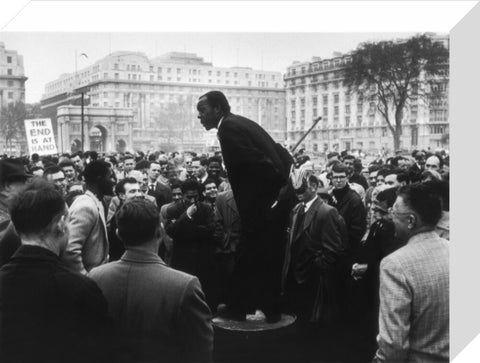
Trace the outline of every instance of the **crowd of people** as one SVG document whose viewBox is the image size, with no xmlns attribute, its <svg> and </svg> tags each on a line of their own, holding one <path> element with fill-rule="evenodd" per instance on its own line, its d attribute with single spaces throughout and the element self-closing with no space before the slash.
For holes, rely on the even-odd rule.
<svg viewBox="0 0 480 363">
<path fill-rule="evenodd" d="M 214 342 L 212 318 L 225 307 L 242 244 L 243 223 L 220 152 L 210 156 L 191 153 L 99 153 L 91 151 L 44 157 L 14 158 L 4 157 L 0 162 L 0 361 L 5 362 L 103 361 L 150 362 L 163 357 L 164 361 L 211 362 Z M 323 165 L 315 165 L 304 152 L 295 154 L 290 186 L 296 196 L 283 232 L 275 235 L 274 248 L 281 258 L 278 279 L 281 312 L 296 315 L 295 361 L 448 361 L 449 341 L 448 293 L 449 185 L 448 155 L 416 151 L 412 155 L 378 158 L 367 165 L 361 159 L 346 152 L 327 154 Z M 265 309 L 266 321 L 273 323 L 279 320 Z M 243 314 L 232 314 L 228 318 L 244 320 Z M 254 178 L 250 185 L 261 185 Z M 319 342 L 324 342 L 324 348 L 319 351 Z"/>
</svg>

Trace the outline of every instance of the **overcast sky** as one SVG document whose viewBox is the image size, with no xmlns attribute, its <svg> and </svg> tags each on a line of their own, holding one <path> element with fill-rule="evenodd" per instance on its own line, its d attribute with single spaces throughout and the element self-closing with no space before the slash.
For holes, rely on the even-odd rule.
<svg viewBox="0 0 480 363">
<path fill-rule="evenodd" d="M 364 41 L 410 37 L 413 33 L 238 33 L 81 33 L 61 32 L 45 33 L 31 32 L 15 33 L 1 32 L 0 41 L 4 42 L 7 49 L 16 50 L 24 57 L 25 74 L 28 78 L 26 85 L 26 103 L 40 102 L 46 83 L 55 79 L 62 73 L 75 72 L 75 52 L 88 54 L 88 59 L 78 58 L 78 69 L 82 69 L 110 53 L 118 50 L 137 51 L 143 52 L 150 58 L 172 51 L 184 51 L 194 53 L 217 66 L 226 67 L 240 66 L 282 72 L 295 60 L 302 61 L 310 60 L 312 56 L 331 57 L 334 51 L 347 52 L 356 48 L 358 44 Z"/>
</svg>

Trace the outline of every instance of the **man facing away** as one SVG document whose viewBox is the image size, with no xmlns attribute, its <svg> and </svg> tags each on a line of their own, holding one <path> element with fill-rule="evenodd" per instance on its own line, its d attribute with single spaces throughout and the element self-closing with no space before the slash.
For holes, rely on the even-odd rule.
<svg viewBox="0 0 480 363">
<path fill-rule="evenodd" d="M 40 178 L 14 199 L 10 207 L 13 224 L 21 238 L 22 244 L 9 262 L 0 269 L 0 362 L 110 362 L 109 351 L 111 347 L 107 338 L 112 337 L 111 322 L 107 316 L 107 304 L 101 292 L 94 282 L 82 275 L 70 272 L 63 264 L 59 256 L 64 252 L 68 241 L 68 212 L 61 194 L 54 186 Z"/>
<path fill-rule="evenodd" d="M 438 194 L 425 184 L 411 184 L 401 188 L 391 211 L 397 238 L 408 243 L 382 260 L 380 267 L 380 303 L 378 349 L 375 358 L 375 362 L 449 362 L 449 243 L 434 232 L 435 227 L 441 216 L 441 202 Z"/>
<path fill-rule="evenodd" d="M 231 113 L 229 104 L 224 94 L 218 91 L 210 91 L 199 98 L 197 106 L 199 120 L 206 130 L 217 128 L 224 161 L 242 223 L 242 230 L 238 252 L 238 259 L 233 272 L 228 294 L 227 308 L 218 312 L 221 316 L 238 320 L 245 320 L 247 312 L 259 308 L 263 310 L 269 323 L 280 320 L 278 300 L 280 291 L 282 242 L 288 221 L 288 214 L 293 204 L 283 202 L 289 199 L 279 199 L 280 190 L 286 185 L 293 160 L 286 150 L 274 141 L 263 128 L 253 121 Z"/>
<path fill-rule="evenodd" d="M 98 284 L 109 304 L 109 312 L 114 321 L 114 325 L 119 335 L 118 348 L 123 362 L 149 362 L 153 361 L 178 362 L 210 362 L 213 348 L 213 328 L 211 324 L 211 315 L 198 279 L 193 276 L 167 267 L 157 253 L 160 235 L 159 214 L 154 204 L 146 200 L 135 199 L 125 202 L 116 215 L 117 233 L 126 246 L 126 251 L 120 260 L 93 269 L 89 275 Z"/>
</svg>

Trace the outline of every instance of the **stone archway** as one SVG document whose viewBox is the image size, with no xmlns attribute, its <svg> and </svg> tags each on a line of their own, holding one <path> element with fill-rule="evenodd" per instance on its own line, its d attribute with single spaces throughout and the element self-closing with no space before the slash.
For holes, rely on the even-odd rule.
<svg viewBox="0 0 480 363">
<path fill-rule="evenodd" d="M 92 127 L 89 131 L 89 139 L 90 141 L 89 150 L 94 151 L 101 152 L 105 152 L 107 148 L 106 141 L 107 143 L 107 132 L 106 128 L 100 125 L 97 125 Z"/>
</svg>

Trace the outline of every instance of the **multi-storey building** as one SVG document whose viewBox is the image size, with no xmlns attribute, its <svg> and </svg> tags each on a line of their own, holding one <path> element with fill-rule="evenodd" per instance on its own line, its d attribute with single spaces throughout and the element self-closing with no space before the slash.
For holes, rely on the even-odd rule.
<svg viewBox="0 0 480 363">
<path fill-rule="evenodd" d="M 313 153 L 319 153 L 329 150 L 346 150 L 359 149 L 369 152 L 377 152 L 383 149 L 393 151 L 393 136 L 381 114 L 376 110 L 376 104 L 367 90 L 362 93 L 349 93 L 343 81 L 342 71 L 351 60 L 350 54 L 335 53 L 331 59 L 314 58 L 309 62 L 294 62 L 288 69 L 284 78 L 286 83 L 287 140 L 288 145 L 295 145 L 319 116 L 323 118 L 305 139 L 300 146 Z M 448 64 L 443 75 L 427 80 L 422 76 L 417 88 L 411 96 L 411 100 L 405 110 L 402 124 L 401 149 L 434 149 L 445 146 L 445 135 L 448 131 Z M 448 50 L 448 38 L 437 36 L 436 41 L 442 41 Z"/>
<path fill-rule="evenodd" d="M 24 68 L 23 57 L 13 50 L 7 50 L 4 43 L 0 41 L 0 119 L 2 109 L 8 107 L 9 104 L 14 104 L 17 102 L 25 103 L 25 83 L 27 79 L 24 73 Z M 19 146 L 19 140 L 13 140 L 12 149 L 7 150 L 4 142 L 5 138 L 3 136 L 0 140 L 0 148 L 5 151 L 12 152 L 20 151 Z M 23 139 L 24 139 L 24 135 L 16 135 Z M 0 120 L 2 124 L 6 120 Z"/>
<path fill-rule="evenodd" d="M 228 98 L 233 112 L 252 119 L 260 124 L 277 140 L 281 142 L 285 140 L 286 121 L 285 114 L 285 92 L 281 73 L 241 67 L 216 67 L 194 54 L 173 52 L 150 60 L 144 53 L 120 51 L 111 54 L 89 66 L 75 73 L 61 75 L 58 79 L 47 84 L 41 103 L 44 111 L 56 123 L 58 107 L 64 105 L 78 105 L 82 93 L 89 96 L 85 108 L 108 108 L 129 109 L 133 110 L 132 144 L 126 147 L 144 150 L 163 148 L 190 150 L 204 150 L 207 145 L 215 145 L 216 139 L 214 135 L 205 132 L 197 119 L 196 104 L 199 96 L 213 89 L 221 90 Z M 102 133 L 109 133 L 109 128 L 115 127 L 115 121 L 103 126 L 93 117 L 84 116 L 85 134 L 89 133 L 93 127 L 98 126 Z M 58 124 L 63 129 L 56 135 L 70 138 L 60 144 L 68 145 L 74 142 L 69 128 Z M 68 119 L 64 109 L 62 113 L 62 120 Z M 107 140 L 111 140 L 110 135 L 102 135 Z M 90 145 L 86 144 L 84 149 L 89 149 Z M 94 111 L 84 112 L 93 115 Z"/>
</svg>

